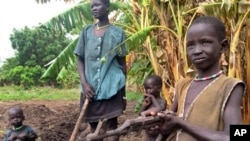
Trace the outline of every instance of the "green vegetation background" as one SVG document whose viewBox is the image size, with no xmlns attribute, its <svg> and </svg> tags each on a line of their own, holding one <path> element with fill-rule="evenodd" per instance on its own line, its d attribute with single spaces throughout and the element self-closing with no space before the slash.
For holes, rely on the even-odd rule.
<svg viewBox="0 0 250 141">
<path fill-rule="evenodd" d="M 0 87 L 0 101 L 18 101 L 37 100 L 79 100 L 79 89 L 77 88 L 67 89 L 63 89 L 48 87 L 35 87 L 27 90 L 22 87 L 16 86 L 6 86 L 4 87 Z M 134 92 L 130 91 L 127 91 L 126 96 L 127 96 L 127 100 L 139 100 L 142 94 Z"/>
</svg>

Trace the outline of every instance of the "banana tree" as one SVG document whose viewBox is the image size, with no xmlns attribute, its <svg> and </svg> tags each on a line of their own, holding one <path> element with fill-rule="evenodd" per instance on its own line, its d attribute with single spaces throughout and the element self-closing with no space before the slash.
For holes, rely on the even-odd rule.
<svg viewBox="0 0 250 141">
<path fill-rule="evenodd" d="M 58 16 L 54 17 L 49 21 L 40 26 L 44 27 L 42 28 L 46 28 L 54 31 L 55 32 L 60 32 L 65 29 L 68 33 L 80 35 L 79 34 L 83 26 L 94 22 L 94 20 L 92 16 L 90 6 L 90 2 L 88 1 L 84 1 L 86 2 L 81 2 L 72 8 L 58 15 Z M 47 70 L 43 75 L 41 78 L 56 78 L 61 71 L 63 70 L 63 71 L 68 68 L 72 68 L 72 66 L 75 66 L 75 56 L 73 55 L 73 51 L 76 45 L 78 38 L 77 36 L 57 57 L 48 64 L 49 66 Z M 111 4 L 110 10 L 113 11 L 120 9 L 126 9 L 127 6 L 128 8 L 128 5 L 119 2 Z"/>
<path fill-rule="evenodd" d="M 246 22 L 248 17 L 248 12 L 241 14 L 237 12 L 237 2 L 224 1 L 214 2 L 199 3 L 192 1 L 184 1 L 164 0 L 160 1 L 150 0 L 141 0 L 139 1 L 134 0 L 127 2 L 114 1 L 111 5 L 112 19 L 113 23 L 124 28 L 128 38 L 124 43 L 126 43 L 129 51 L 130 52 L 127 58 L 128 63 L 131 67 L 128 75 L 133 77 L 136 83 L 140 86 L 146 76 L 152 73 L 155 73 L 162 76 L 165 85 L 163 86 L 162 93 L 168 103 L 168 107 L 172 103 L 173 91 L 175 84 L 178 80 L 188 76 L 188 73 L 192 66 L 189 63 L 186 58 L 185 41 L 185 34 L 186 30 L 194 18 L 195 17 L 200 14 L 205 15 L 213 15 L 223 20 L 227 26 L 229 36 L 232 38 L 231 46 L 229 53 L 225 54 L 225 58 L 222 63 L 229 76 L 239 78 L 246 81 L 246 84 L 249 89 L 249 72 L 243 69 L 244 64 L 249 68 L 249 44 L 241 44 L 240 49 L 238 45 L 240 33 Z M 82 2 L 75 7 L 59 15 L 44 25 L 44 26 L 57 32 L 61 30 L 65 30 L 78 33 L 84 25 L 94 22 L 89 7 L 89 2 Z M 69 65 L 75 65 L 75 58 L 72 53 L 78 38 L 76 38 L 53 62 L 43 76 L 44 77 L 55 77 L 61 70 L 65 70 Z M 249 108 L 250 98 L 247 93 L 243 103 L 243 117 L 244 121 L 249 122 Z M 240 64 L 239 60 L 244 60 Z M 238 60 L 237 57 L 243 58 Z M 227 65 L 229 61 L 229 66 Z"/>
<path fill-rule="evenodd" d="M 249 28 L 250 8 L 250 3 L 246 1 L 225 0 L 225 1 L 214 3 L 215 2 L 210 2 L 208 7 L 208 3 L 201 4 L 200 9 L 203 9 L 202 14 L 215 16 L 221 19 L 225 23 L 227 30 L 227 34 L 230 39 L 230 47 L 224 58 L 222 58 L 222 63 L 224 70 L 229 77 L 235 77 L 240 79 L 244 81 L 247 87 L 245 96 L 242 103 L 243 122 L 250 123 L 250 102 L 249 89 L 250 85 L 249 80 L 250 79 L 249 68 L 250 64 L 249 63 L 250 59 L 249 52 L 250 52 L 249 45 L 249 35 L 247 29 Z"/>
<path fill-rule="evenodd" d="M 136 8 L 136 2 L 132 0 L 132 3 L 121 3 L 117 1 L 111 4 L 111 12 L 114 11 L 119 14 L 114 14 L 113 18 L 114 24 L 119 25 L 124 28 L 128 36 L 126 43 L 128 47 L 129 51 L 134 51 L 137 55 L 136 60 L 131 70 L 135 70 L 136 64 L 145 63 L 145 65 L 140 65 L 140 69 L 141 71 L 137 78 L 140 78 L 141 83 L 147 75 L 153 72 L 162 76 L 169 80 L 164 82 L 170 82 L 173 84 L 166 83 L 163 88 L 163 94 L 166 98 L 169 104 L 171 104 L 171 100 L 168 88 L 173 88 L 174 81 L 171 82 L 171 75 L 167 75 L 166 74 L 163 62 L 164 63 L 168 62 L 164 58 L 164 54 L 160 53 L 167 49 L 163 49 L 157 42 L 155 36 L 160 36 L 158 33 L 167 31 L 174 36 L 173 40 L 177 39 L 181 39 L 181 35 L 176 34 L 176 32 L 165 25 L 166 20 L 162 14 L 158 16 L 156 11 L 154 10 L 160 10 L 164 10 L 164 6 L 161 3 L 148 0 L 145 0 L 138 3 Z M 70 32 L 76 31 L 79 32 L 83 26 L 94 21 L 90 13 L 90 7 L 89 2 L 82 2 L 73 8 L 53 18 L 48 22 L 43 25 L 44 27 L 52 30 L 56 32 L 63 30 Z M 74 65 L 74 60 L 75 58 L 72 52 L 76 44 L 77 38 L 71 42 L 72 43 L 67 46 L 56 59 L 54 59 L 49 67 L 42 77 L 43 78 L 54 77 L 62 71 L 69 67 L 70 65 Z M 175 61 L 178 62 L 179 58 L 183 53 L 177 55 L 178 58 L 173 59 L 174 61 L 167 65 L 169 70 L 169 74 L 176 74 L 175 79 L 177 79 L 179 74 L 171 70 L 171 65 L 176 65 Z M 123 14 L 122 18 L 118 18 L 121 11 Z M 172 53 L 166 52 L 165 55 L 166 56 Z M 181 22 L 176 22 L 176 24 L 181 25 Z M 156 16 L 156 19 L 152 19 L 153 16 Z M 130 8 L 129 4 L 134 5 Z M 179 41 L 179 45 L 181 46 L 181 41 Z M 180 30 L 177 31 L 181 34 Z M 185 61 L 185 58 L 181 59 Z M 133 71 L 130 72 L 133 74 Z M 172 12 L 174 11 L 172 8 Z M 158 11 L 158 15 L 160 12 Z M 176 69 L 177 67 L 173 67 Z"/>
</svg>

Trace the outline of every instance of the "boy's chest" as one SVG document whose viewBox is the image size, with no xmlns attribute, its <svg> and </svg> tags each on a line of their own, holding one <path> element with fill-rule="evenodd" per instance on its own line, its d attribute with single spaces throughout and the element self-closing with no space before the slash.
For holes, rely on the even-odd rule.
<svg viewBox="0 0 250 141">
<path fill-rule="evenodd" d="M 198 82 L 192 82 L 189 88 L 188 88 L 185 100 L 184 107 L 184 108 L 185 113 L 190 106 L 195 100 L 209 85 L 209 83 L 212 81 L 202 81 Z"/>
<path fill-rule="evenodd" d="M 148 106 L 147 110 L 158 108 L 161 108 L 162 109 L 161 105 L 163 105 L 163 100 L 160 98 L 156 98 L 156 100 L 160 107 L 157 107 L 156 104 L 155 106 L 151 100 L 151 104 Z"/>
</svg>

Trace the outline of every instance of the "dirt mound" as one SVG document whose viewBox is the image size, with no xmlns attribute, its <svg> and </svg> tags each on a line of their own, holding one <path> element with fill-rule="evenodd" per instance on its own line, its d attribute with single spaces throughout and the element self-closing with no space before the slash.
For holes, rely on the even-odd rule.
<svg viewBox="0 0 250 141">
<path fill-rule="evenodd" d="M 71 135 L 74 128 L 79 115 L 79 101 L 30 101 L 28 102 L 0 102 L 0 139 L 2 139 L 3 135 L 10 126 L 8 122 L 7 112 L 10 107 L 17 106 L 21 106 L 24 112 L 26 119 L 23 124 L 27 124 L 33 127 L 36 131 L 39 137 L 38 141 L 68 141 Z M 136 101 L 128 101 L 126 112 L 119 118 L 119 124 L 121 124 L 127 119 L 135 118 L 136 116 L 133 111 L 136 103 Z M 143 141 L 142 135 L 135 135 L 138 133 L 130 133 L 127 135 L 121 137 L 120 141 Z"/>
</svg>

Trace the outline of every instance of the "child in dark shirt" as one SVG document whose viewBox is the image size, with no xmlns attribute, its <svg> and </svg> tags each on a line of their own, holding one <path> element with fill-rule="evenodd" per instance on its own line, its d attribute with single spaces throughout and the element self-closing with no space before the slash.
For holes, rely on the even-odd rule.
<svg viewBox="0 0 250 141">
<path fill-rule="evenodd" d="M 6 133 L 4 137 L 3 141 L 35 141 L 37 137 L 37 135 L 33 129 L 29 126 L 27 125 L 23 125 L 23 121 L 25 120 L 25 115 L 24 117 L 23 110 L 19 107 L 14 107 L 10 109 L 8 113 L 9 119 L 9 121 L 12 126 Z"/>
</svg>

